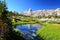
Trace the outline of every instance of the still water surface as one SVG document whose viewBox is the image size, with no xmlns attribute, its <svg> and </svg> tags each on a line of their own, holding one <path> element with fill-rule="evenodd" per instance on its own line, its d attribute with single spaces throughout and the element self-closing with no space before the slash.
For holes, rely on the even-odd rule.
<svg viewBox="0 0 60 40">
<path fill-rule="evenodd" d="M 36 32 L 36 31 L 42 27 L 43 26 L 38 23 L 34 24 L 31 24 L 19 25 L 16 27 L 19 29 L 26 39 L 27 40 L 39 40 L 41 39 L 37 37 Z"/>
</svg>

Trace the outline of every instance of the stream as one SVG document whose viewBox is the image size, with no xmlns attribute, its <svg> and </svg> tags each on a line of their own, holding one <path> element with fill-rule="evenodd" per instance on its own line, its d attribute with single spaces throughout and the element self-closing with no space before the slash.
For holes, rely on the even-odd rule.
<svg viewBox="0 0 60 40">
<path fill-rule="evenodd" d="M 27 40 L 41 40 L 39 39 L 41 38 L 37 37 L 36 32 L 38 29 L 42 28 L 42 25 L 38 23 L 34 24 L 28 24 L 18 25 L 17 27 L 26 39 Z"/>
</svg>

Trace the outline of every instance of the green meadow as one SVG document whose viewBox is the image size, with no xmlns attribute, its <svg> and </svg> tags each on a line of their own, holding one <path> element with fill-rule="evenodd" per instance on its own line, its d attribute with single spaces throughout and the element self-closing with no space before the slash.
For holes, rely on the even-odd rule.
<svg viewBox="0 0 60 40">
<path fill-rule="evenodd" d="M 14 26 L 24 24 L 34 24 L 38 22 L 37 19 L 37 18 L 26 17 L 22 17 L 24 18 L 16 19 L 12 20 L 12 23 Z"/>
<path fill-rule="evenodd" d="M 36 32 L 37 35 L 43 40 L 60 40 L 60 24 L 58 24 L 52 23 L 54 24 L 48 23 L 49 24 L 42 23 L 44 27 L 43 27 Z"/>
</svg>

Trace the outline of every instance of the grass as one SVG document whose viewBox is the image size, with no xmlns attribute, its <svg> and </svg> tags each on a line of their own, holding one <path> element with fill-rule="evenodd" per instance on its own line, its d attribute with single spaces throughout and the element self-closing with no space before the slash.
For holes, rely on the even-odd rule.
<svg viewBox="0 0 60 40">
<path fill-rule="evenodd" d="M 34 24 L 38 22 L 36 18 L 25 17 L 23 18 L 18 19 L 20 20 L 12 21 L 12 23 L 14 26 L 24 24 Z"/>
<path fill-rule="evenodd" d="M 45 24 L 45 27 L 42 28 L 37 31 L 37 35 L 41 38 L 45 40 L 60 40 L 60 24 Z"/>
</svg>

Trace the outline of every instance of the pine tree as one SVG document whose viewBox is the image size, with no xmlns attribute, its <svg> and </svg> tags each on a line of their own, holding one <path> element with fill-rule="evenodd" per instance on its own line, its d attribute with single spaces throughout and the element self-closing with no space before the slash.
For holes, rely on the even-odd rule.
<svg viewBox="0 0 60 40">
<path fill-rule="evenodd" d="M 1 28 L 0 31 L 1 31 L 0 34 L 0 38 L 2 38 L 2 40 L 25 40 L 23 36 L 19 36 L 22 35 L 20 32 L 15 32 L 14 28 L 13 30 L 11 19 L 10 18 L 9 19 L 7 15 L 9 11 L 7 11 L 6 2 L 5 1 L 1 1 L 0 3 L 1 3 L 0 7 L 1 9 L 1 10 L 0 14 L 1 12 L 0 19 L 0 24 L 1 22 L 0 27 Z"/>
<path fill-rule="evenodd" d="M 11 20 L 7 17 L 7 13 L 8 13 L 5 1 L 0 1 L 0 9 L 1 7 L 0 14 L 0 19 L 1 25 L 0 23 L 1 30 L 0 28 L 1 32 L 0 34 L 2 35 L 0 37 L 5 40 L 5 33 L 7 32 L 11 32 L 12 30 L 12 25 Z"/>
</svg>

